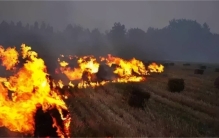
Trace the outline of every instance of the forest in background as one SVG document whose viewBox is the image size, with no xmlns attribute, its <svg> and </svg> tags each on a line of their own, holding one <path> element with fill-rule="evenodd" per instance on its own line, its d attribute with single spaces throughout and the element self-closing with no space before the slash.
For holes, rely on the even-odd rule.
<svg viewBox="0 0 219 138">
<path fill-rule="evenodd" d="M 91 30 L 78 25 L 69 24 L 63 31 L 54 31 L 55 29 L 50 25 L 44 22 L 40 23 L 36 21 L 34 24 L 24 24 L 20 21 L 16 23 L 11 21 L 11 22 L 2 21 L 0 24 L 0 45 L 5 47 L 10 46 L 15 46 L 19 49 L 21 44 L 24 43 L 31 46 L 42 57 L 48 62 L 52 62 L 57 57 L 61 54 L 82 55 L 94 55 L 98 56 L 105 55 L 109 53 L 127 59 L 134 57 L 144 60 L 179 60 L 195 62 L 218 62 L 219 52 L 219 34 L 215 34 L 211 33 L 210 28 L 207 23 L 201 24 L 194 20 L 180 19 L 174 19 L 169 21 L 169 25 L 163 28 L 158 29 L 158 28 L 149 27 L 146 31 L 139 28 L 126 29 L 124 24 L 117 22 L 113 25 L 111 29 L 102 33 L 98 29 L 98 28 Z"/>
</svg>

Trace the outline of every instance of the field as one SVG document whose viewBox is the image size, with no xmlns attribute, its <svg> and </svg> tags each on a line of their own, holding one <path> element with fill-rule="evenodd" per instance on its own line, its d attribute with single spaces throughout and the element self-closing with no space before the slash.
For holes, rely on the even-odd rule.
<svg viewBox="0 0 219 138">
<path fill-rule="evenodd" d="M 130 90 L 128 86 L 131 85 L 130 83 L 122 84 L 123 83 L 112 84 L 108 84 L 98 88 L 92 89 L 93 88 L 81 89 L 74 92 L 72 97 L 66 100 L 68 106 L 72 116 L 71 129 L 71 136 L 76 137 L 126 137 L 162 137 L 199 137 L 203 136 L 208 137 L 219 137 L 219 89 L 214 87 L 214 81 L 219 75 L 219 73 L 214 71 L 217 66 L 212 65 L 208 65 L 203 75 L 194 74 L 194 69 L 198 67 L 198 65 L 192 64 L 191 66 L 185 67 L 181 63 L 177 63 L 173 66 L 166 67 L 164 72 L 160 74 L 152 74 L 148 76 L 146 81 L 132 84 L 138 87 L 142 88 L 145 93 L 150 93 L 151 95 L 150 99 L 146 101 L 144 109 L 133 108 L 128 105 L 126 98 Z M 185 80 L 185 91 L 178 93 L 172 93 L 167 90 L 167 85 L 168 79 L 173 77 L 182 78 Z M 18 136 L 18 134 L 13 134 L 7 130 L 1 128 L 0 135 L 4 136 L 10 133 L 10 136 Z"/>
<path fill-rule="evenodd" d="M 208 65 L 204 75 L 197 75 L 192 72 L 198 65 L 192 65 L 189 67 L 183 67 L 182 64 L 177 65 L 165 68 L 165 72 L 161 74 L 153 74 L 147 78 L 147 81 L 136 84 L 147 92 L 151 94 L 151 98 L 145 104 L 144 110 L 131 107 L 126 102 L 125 97 L 128 93 L 129 89 L 125 88 L 130 84 L 110 84 L 106 85 L 102 88 L 81 90 L 74 93 L 74 97 L 68 100 L 68 105 L 72 115 L 72 121 L 71 128 L 72 136 L 79 137 L 95 137 L 99 136 L 118 137 L 126 136 L 135 137 L 145 136 L 152 137 L 164 136 L 168 137 L 172 136 L 177 137 L 195 136 L 199 137 L 204 136 L 219 136 L 219 90 L 214 87 L 214 81 L 219 74 L 219 73 L 214 72 L 215 67 Z M 185 90 L 180 93 L 172 93 L 167 90 L 167 83 L 169 78 L 173 77 L 183 78 L 185 81 Z"/>
</svg>

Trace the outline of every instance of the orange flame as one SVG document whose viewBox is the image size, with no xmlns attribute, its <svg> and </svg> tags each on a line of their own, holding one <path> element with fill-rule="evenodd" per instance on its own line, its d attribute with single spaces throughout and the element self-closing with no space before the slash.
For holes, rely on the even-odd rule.
<svg viewBox="0 0 219 138">
<path fill-rule="evenodd" d="M 19 69 L 15 75 L 8 78 L 1 78 L 0 89 L 1 93 L 0 94 L 0 126 L 4 126 L 8 128 L 12 131 L 16 131 L 21 132 L 27 134 L 33 134 L 34 130 L 34 119 L 33 117 L 36 111 L 36 108 L 38 104 L 42 105 L 44 112 L 52 106 L 55 106 L 59 110 L 61 115 L 62 115 L 61 109 L 68 109 L 65 103 L 60 96 L 57 95 L 54 91 L 50 89 L 49 81 L 46 76 L 47 76 L 46 67 L 42 58 L 38 58 L 37 52 L 31 51 L 31 47 L 21 44 L 21 56 L 27 61 L 22 68 Z M 18 52 L 16 52 L 15 48 L 7 48 L 5 51 L 1 46 L 0 50 L 0 54 L 3 66 L 5 66 L 7 70 L 12 68 L 18 61 Z M 70 116 L 62 118 L 65 123 L 65 129 L 68 131 L 71 119 Z M 64 137 L 64 133 L 59 131 L 59 136 Z M 8 93 L 13 93 L 9 99 Z M 54 125 L 58 128 L 58 127 L 54 121 Z"/>
<path fill-rule="evenodd" d="M 163 72 L 164 68 L 162 65 L 157 65 L 156 63 L 152 63 L 152 64 L 148 66 L 148 71 L 146 68 L 143 63 L 143 62 L 134 58 L 128 61 L 120 58 L 119 57 L 115 57 L 109 54 L 108 55 L 107 57 L 100 57 L 100 62 L 103 62 L 110 67 L 113 68 L 113 65 L 115 65 L 113 73 L 120 77 L 116 78 L 113 79 L 112 82 L 137 82 L 144 81 L 146 75 L 149 75 L 149 72 L 155 72 L 159 73 Z M 81 80 L 82 78 L 82 82 L 78 84 L 79 88 L 83 87 L 87 87 L 90 85 L 83 82 L 83 77 L 82 77 L 84 72 L 88 72 L 88 80 L 91 81 L 90 84 L 92 86 L 97 86 L 102 85 L 110 81 L 106 81 L 98 82 L 99 83 L 92 82 L 92 77 L 98 72 L 100 64 L 94 56 L 86 56 L 78 58 L 77 56 L 70 56 L 69 57 L 71 61 L 74 57 L 77 59 L 77 63 L 79 64 L 79 67 L 75 67 L 71 68 L 68 62 L 59 60 L 58 58 L 59 65 L 60 63 L 60 68 L 61 72 L 65 74 L 68 77 L 70 81 L 75 80 Z"/>
<path fill-rule="evenodd" d="M 62 72 L 63 73 L 70 79 L 68 80 L 80 80 L 84 71 L 87 70 L 92 73 L 96 73 L 98 70 L 99 64 L 93 56 L 85 56 L 80 58 L 76 57 L 77 61 L 77 62 L 79 66 L 78 68 L 73 68 L 73 69 L 69 67 L 66 66 L 70 63 L 68 63 L 65 61 L 60 61 L 60 59 L 58 59 L 59 62 L 61 67 L 60 69 Z"/>
<path fill-rule="evenodd" d="M 4 49 L 1 45 L 0 48 L 0 58 L 2 61 L 2 66 L 5 66 L 7 71 L 8 70 L 14 69 L 14 67 L 18 62 L 18 54 L 19 56 L 18 51 L 17 53 L 15 46 L 14 48 L 10 48 L 10 47 L 6 49 Z"/>
<path fill-rule="evenodd" d="M 117 66 L 115 70 L 114 69 L 114 73 L 119 75 L 121 77 L 116 81 L 122 82 L 135 81 L 137 82 L 142 81 L 146 78 L 142 77 L 149 74 L 145 68 L 144 64 L 140 61 L 134 58 L 129 61 L 127 61 L 118 57 L 114 57 L 109 54 L 107 58 L 103 58 L 102 56 L 101 60 L 103 61 L 105 60 L 107 65 L 112 66 L 114 64 L 118 65 Z"/>
<path fill-rule="evenodd" d="M 162 73 L 164 69 L 164 66 L 160 64 L 160 65 L 155 64 L 157 63 L 153 63 L 149 65 L 148 68 L 150 71 L 151 72 Z"/>
</svg>

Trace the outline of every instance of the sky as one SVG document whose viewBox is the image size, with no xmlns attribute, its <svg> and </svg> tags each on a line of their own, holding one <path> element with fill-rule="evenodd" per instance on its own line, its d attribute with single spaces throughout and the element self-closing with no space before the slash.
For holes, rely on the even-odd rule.
<svg viewBox="0 0 219 138">
<path fill-rule="evenodd" d="M 219 34 L 219 1 L 151 1 L 109 1 L 103 0 L 105 1 L 0 1 L 0 22 L 3 20 L 16 22 L 21 21 L 25 24 L 28 23 L 32 24 L 36 21 L 40 22 L 44 21 L 52 25 L 55 29 L 62 30 L 69 24 L 78 24 L 82 26 L 90 29 L 99 28 L 103 32 L 106 30 L 110 30 L 114 23 L 119 22 L 125 25 L 127 29 L 132 28 L 140 28 L 146 31 L 149 27 L 162 28 L 168 25 L 169 21 L 173 19 L 173 18 L 178 19 L 182 18 L 195 20 L 202 24 L 205 22 L 210 26 L 211 32 Z"/>
</svg>

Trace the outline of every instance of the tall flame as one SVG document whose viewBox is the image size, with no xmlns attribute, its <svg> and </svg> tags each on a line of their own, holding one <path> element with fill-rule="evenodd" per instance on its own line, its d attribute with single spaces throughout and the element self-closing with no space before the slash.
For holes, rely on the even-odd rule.
<svg viewBox="0 0 219 138">
<path fill-rule="evenodd" d="M 46 76 L 48 75 L 46 71 L 46 67 L 44 63 L 43 59 L 39 58 L 37 52 L 31 51 L 31 47 L 21 44 L 21 55 L 23 59 L 26 59 L 26 63 L 24 63 L 23 67 L 18 70 L 15 75 L 11 76 L 8 78 L 1 78 L 0 89 L 0 126 L 4 126 L 8 128 L 12 131 L 16 131 L 21 132 L 27 134 L 32 134 L 33 136 L 34 130 L 34 115 L 37 109 L 38 104 L 42 105 L 43 110 L 45 111 L 52 107 L 56 107 L 62 115 L 61 109 L 67 110 L 67 106 L 60 96 L 57 95 L 54 91 L 50 89 L 49 81 Z M 18 52 L 13 48 L 7 48 L 5 51 L 3 47 L 0 48 L 0 56 L 2 63 L 2 65 L 6 67 L 6 70 L 13 68 L 18 62 Z M 65 129 L 68 131 L 71 119 L 70 116 L 62 118 L 65 123 Z M 64 137 L 63 132 L 58 132 L 60 137 Z M 56 125 L 55 120 L 53 125 Z"/>
</svg>

